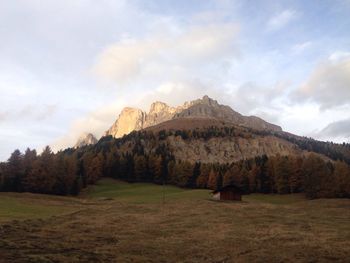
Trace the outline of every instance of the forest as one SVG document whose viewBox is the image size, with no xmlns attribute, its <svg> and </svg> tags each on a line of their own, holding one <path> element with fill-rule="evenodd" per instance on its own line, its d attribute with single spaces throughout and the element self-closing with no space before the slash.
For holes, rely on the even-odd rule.
<svg viewBox="0 0 350 263">
<path fill-rule="evenodd" d="M 202 138 L 206 140 L 213 137 L 238 136 L 258 136 L 250 131 L 239 128 L 220 128 L 213 127 L 203 130 L 179 131 L 161 131 L 157 133 L 146 131 L 133 132 L 119 139 L 104 137 L 95 145 L 87 146 L 76 149 L 70 148 L 54 154 L 48 145 L 40 155 L 34 150 L 28 149 L 22 154 L 18 149 L 13 152 L 7 162 L 0 163 L 0 191 L 28 192 L 61 195 L 77 195 L 85 187 L 96 182 L 102 177 L 110 177 L 131 182 L 150 182 L 158 184 L 172 184 L 180 187 L 217 189 L 226 185 L 233 184 L 242 189 L 243 193 L 276 193 L 280 194 L 297 193 L 305 193 L 308 198 L 350 198 L 350 169 L 343 151 L 350 145 L 336 145 L 325 148 L 327 152 L 323 152 L 325 143 L 319 142 L 320 147 L 315 150 L 318 141 L 310 140 L 310 146 L 304 138 L 305 147 L 313 147 L 314 151 L 329 156 L 339 156 L 328 160 L 315 153 L 311 153 L 305 157 L 295 156 L 258 156 L 252 159 L 223 164 L 215 163 L 192 163 L 181 160 L 176 160 L 167 147 L 166 140 L 167 136 L 180 136 L 185 140 L 190 140 L 194 138 Z M 152 151 L 146 152 L 142 143 L 146 140 L 156 145 Z M 126 143 L 132 146 L 130 151 L 120 150 Z"/>
</svg>

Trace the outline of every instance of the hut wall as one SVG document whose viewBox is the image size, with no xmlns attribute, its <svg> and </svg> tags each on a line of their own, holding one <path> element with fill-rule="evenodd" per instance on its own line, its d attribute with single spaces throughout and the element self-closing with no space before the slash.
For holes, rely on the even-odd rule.
<svg viewBox="0 0 350 263">
<path fill-rule="evenodd" d="M 241 201 L 241 195 L 238 193 L 236 193 L 232 191 L 222 191 L 220 194 L 220 200 L 236 200 Z"/>
</svg>

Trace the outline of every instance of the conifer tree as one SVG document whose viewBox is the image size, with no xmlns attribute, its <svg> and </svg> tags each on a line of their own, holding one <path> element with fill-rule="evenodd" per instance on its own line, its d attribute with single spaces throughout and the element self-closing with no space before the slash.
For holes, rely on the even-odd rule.
<svg viewBox="0 0 350 263">
<path fill-rule="evenodd" d="M 287 157 L 280 157 L 278 158 L 277 159 L 276 169 L 275 180 L 275 184 L 277 192 L 277 193 L 281 194 L 285 194 L 289 193 L 289 181 L 290 169 Z"/>
<path fill-rule="evenodd" d="M 315 198 L 319 197 L 319 196 L 321 189 L 321 183 L 323 171 L 322 171 L 325 167 L 323 164 L 323 160 L 313 154 L 311 154 L 311 155 L 307 157 L 303 163 L 302 169 L 303 179 L 303 185 L 304 191 L 307 197 L 312 199 Z"/>
<path fill-rule="evenodd" d="M 28 148 L 27 148 L 23 157 L 23 162 L 24 174 L 23 179 L 21 183 L 22 189 L 24 191 L 26 191 L 25 187 L 27 179 L 28 176 L 31 171 L 33 164 L 37 158 L 37 154 L 36 150 L 31 150 Z"/>
<path fill-rule="evenodd" d="M 291 157 L 290 160 L 290 173 L 289 180 L 290 192 L 293 193 L 297 193 L 301 191 L 302 189 L 302 169 L 301 171 L 303 161 L 302 158 L 298 157 Z"/>
<path fill-rule="evenodd" d="M 7 162 L 6 168 L 4 172 L 4 176 L 3 189 L 6 191 L 18 191 L 22 190 L 21 182 L 24 176 L 23 156 L 21 152 L 19 150 L 15 150 L 11 155 Z"/>
<path fill-rule="evenodd" d="M 207 188 L 212 190 L 216 190 L 217 188 L 218 182 L 217 184 L 218 174 L 212 167 L 209 173 L 208 179 Z"/>
<path fill-rule="evenodd" d="M 249 182 L 249 191 L 252 192 L 259 192 L 260 189 L 257 188 L 257 184 L 256 179 L 257 176 L 260 172 L 260 168 L 254 164 L 252 168 L 249 172 L 248 178 Z"/>
<path fill-rule="evenodd" d="M 31 170 L 27 177 L 25 184 L 25 189 L 32 192 L 43 193 L 49 194 L 53 192 L 54 185 L 56 184 L 56 176 L 54 176 L 55 171 L 54 160 L 54 156 L 49 146 L 46 146 L 42 153 L 40 155 L 34 162 Z"/>
<path fill-rule="evenodd" d="M 163 172 L 162 161 L 162 156 L 150 155 L 148 159 L 149 174 L 150 178 L 149 180 L 152 180 L 152 178 L 154 182 L 159 184 L 163 183 L 163 175 L 162 170 Z"/>
<path fill-rule="evenodd" d="M 195 188 L 197 187 L 196 182 L 198 177 L 199 177 L 201 169 L 201 164 L 200 162 L 196 162 L 193 167 L 193 165 L 190 166 L 194 168 L 193 169 L 192 174 L 191 173 L 189 180 L 188 178 L 187 187 L 193 188 Z"/>
<path fill-rule="evenodd" d="M 196 180 L 196 186 L 199 188 L 206 188 L 208 183 L 208 181 L 210 170 L 210 166 L 207 164 L 201 164 L 200 169 L 200 173 Z"/>
<path fill-rule="evenodd" d="M 338 197 L 342 197 L 342 198 L 346 197 L 350 198 L 350 168 L 348 165 L 343 162 L 337 161 L 334 166 L 334 171 L 333 175 L 334 179 L 333 190 L 335 196 Z"/>
<path fill-rule="evenodd" d="M 136 181 L 148 181 L 148 172 L 147 161 L 144 155 L 136 155 L 134 158 L 134 172 Z"/>
</svg>

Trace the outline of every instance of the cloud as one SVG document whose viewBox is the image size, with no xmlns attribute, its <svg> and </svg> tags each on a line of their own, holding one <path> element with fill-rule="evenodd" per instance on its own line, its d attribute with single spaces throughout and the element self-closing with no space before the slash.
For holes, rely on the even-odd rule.
<svg viewBox="0 0 350 263">
<path fill-rule="evenodd" d="M 0 121 L 7 121 L 9 122 L 21 120 L 26 120 L 41 121 L 47 119 L 51 117 L 57 112 L 58 106 L 56 105 L 38 105 L 28 104 L 18 109 L 14 109 L 10 111 L 0 112 Z"/>
<path fill-rule="evenodd" d="M 337 51 L 333 53 L 329 56 L 329 60 L 332 61 L 339 61 L 345 58 L 350 58 L 350 52 L 341 51 Z"/>
<path fill-rule="evenodd" d="M 287 9 L 271 17 L 267 23 L 267 30 L 269 31 L 273 31 L 278 30 L 284 27 L 291 21 L 297 17 L 297 12 L 294 10 Z"/>
<path fill-rule="evenodd" d="M 50 143 L 50 145 L 54 151 L 57 151 L 65 148 L 74 146 L 80 136 L 85 133 L 90 133 L 94 134 L 99 139 L 104 133 L 114 122 L 118 115 L 117 113 L 121 110 L 121 103 L 117 101 L 117 102 L 103 107 L 89 113 L 88 115 L 74 120 L 71 125 L 67 133 L 59 138 Z"/>
<path fill-rule="evenodd" d="M 150 104 L 156 100 L 164 102 L 172 106 L 177 106 L 182 105 L 185 101 L 189 101 L 197 99 L 207 95 L 217 100 L 221 103 L 229 103 L 230 101 L 228 93 L 220 89 L 220 87 L 212 85 L 205 83 L 198 79 L 187 81 L 178 81 L 172 82 L 170 81 L 162 83 L 155 89 L 146 94 L 140 99 L 138 104 L 145 110 L 148 111 Z"/>
<path fill-rule="evenodd" d="M 350 118 L 348 119 L 342 120 L 334 122 L 331 123 L 319 132 L 317 133 L 317 137 L 320 138 L 332 138 L 333 140 L 340 141 L 349 141 L 350 139 Z"/>
<path fill-rule="evenodd" d="M 253 114 L 265 111 L 264 109 L 270 109 L 272 110 L 276 107 L 278 100 L 282 99 L 285 93 L 289 83 L 280 82 L 271 87 L 262 86 L 253 82 L 246 82 L 233 90 L 231 94 L 235 108 L 242 113 L 247 114 Z"/>
<path fill-rule="evenodd" d="M 110 80 L 115 81 L 119 84 L 124 84 L 127 82 L 143 75 L 157 77 L 163 77 L 165 72 L 167 76 L 179 75 L 194 67 L 197 67 L 200 62 L 202 67 L 207 63 L 211 64 L 221 59 L 237 55 L 236 39 L 238 31 L 238 25 L 230 23 L 222 24 L 210 24 L 202 26 L 190 26 L 184 30 L 178 30 L 181 32 L 174 32 L 167 35 L 159 34 L 155 34 L 143 39 L 124 39 L 108 47 L 98 56 L 96 65 L 93 68 L 93 72 L 103 78 Z"/>
<path fill-rule="evenodd" d="M 8 115 L 8 112 L 6 111 L 2 112 L 0 112 L 0 121 L 6 120 Z"/>
<path fill-rule="evenodd" d="M 304 102 L 311 101 L 317 103 L 322 110 L 335 108 L 341 106 L 346 106 L 350 104 L 350 56 L 336 61 L 331 60 L 321 63 L 316 67 L 307 80 L 291 97 L 298 102 Z"/>
<path fill-rule="evenodd" d="M 296 44 L 293 46 L 292 46 L 291 50 L 293 54 L 299 54 L 301 53 L 312 46 L 312 42 L 310 41 L 306 41 L 308 42 L 304 42 L 302 43 Z"/>
</svg>

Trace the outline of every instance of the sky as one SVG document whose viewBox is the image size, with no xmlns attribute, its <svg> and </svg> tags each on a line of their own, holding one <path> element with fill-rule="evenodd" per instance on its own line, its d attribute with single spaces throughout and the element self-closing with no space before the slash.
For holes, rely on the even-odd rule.
<svg viewBox="0 0 350 263">
<path fill-rule="evenodd" d="M 147 112 L 152 101 L 163 101 L 172 106 L 207 95 L 245 115 L 255 115 L 281 126 L 285 131 L 322 140 L 350 143 L 350 0 L 293 1 L 243 0 L 98 0 L 0 0 L 0 160 L 6 160 L 15 149 L 23 151 L 28 147 L 40 150 L 47 144 L 55 150 L 73 146 L 80 134 L 92 131 L 98 138 L 111 126 L 124 106 L 139 107 Z"/>
</svg>

